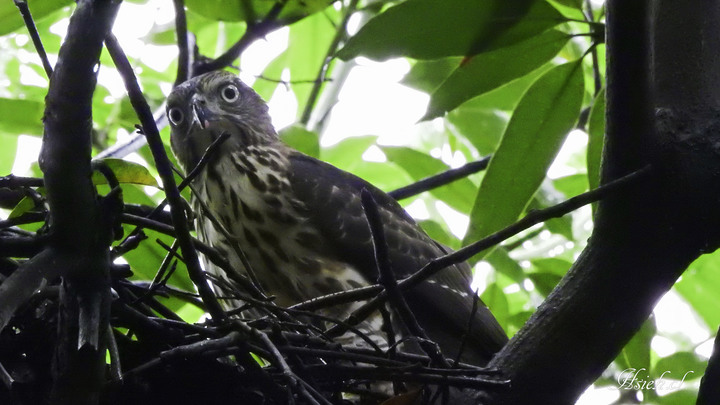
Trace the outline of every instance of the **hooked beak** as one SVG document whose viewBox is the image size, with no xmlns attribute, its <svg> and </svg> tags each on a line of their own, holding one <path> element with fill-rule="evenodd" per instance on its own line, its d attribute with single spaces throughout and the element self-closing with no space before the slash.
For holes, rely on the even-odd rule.
<svg viewBox="0 0 720 405">
<path fill-rule="evenodd" d="M 210 115 L 205 106 L 205 100 L 201 98 L 198 98 L 196 94 L 195 96 L 193 96 L 191 101 L 192 119 L 191 126 L 197 126 L 202 129 L 206 129 L 209 124 L 209 120 L 208 119 Z"/>
</svg>

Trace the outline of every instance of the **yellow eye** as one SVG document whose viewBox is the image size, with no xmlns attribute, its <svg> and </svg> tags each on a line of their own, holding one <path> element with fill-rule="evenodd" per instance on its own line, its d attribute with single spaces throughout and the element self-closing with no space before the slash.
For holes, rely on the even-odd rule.
<svg viewBox="0 0 720 405">
<path fill-rule="evenodd" d="M 173 107 L 168 109 L 167 114 L 169 120 L 172 124 L 176 126 L 181 124 L 183 122 L 184 118 L 184 114 L 182 110 L 177 107 Z"/>
<path fill-rule="evenodd" d="M 229 103 L 233 103 L 239 99 L 239 91 L 235 85 L 230 84 L 225 86 L 221 90 L 221 96 L 223 100 Z"/>
</svg>

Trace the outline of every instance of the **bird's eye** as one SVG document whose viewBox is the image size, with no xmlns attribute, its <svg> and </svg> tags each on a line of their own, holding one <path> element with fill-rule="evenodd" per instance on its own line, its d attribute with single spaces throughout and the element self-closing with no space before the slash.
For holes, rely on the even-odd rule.
<svg viewBox="0 0 720 405">
<path fill-rule="evenodd" d="M 239 97 L 239 91 L 235 85 L 230 84 L 225 86 L 221 89 L 221 96 L 225 102 L 231 103 L 237 101 Z"/>
<path fill-rule="evenodd" d="M 183 112 L 180 108 L 176 107 L 172 107 L 167 111 L 168 118 L 172 124 L 176 126 L 181 124 L 183 122 L 184 118 L 184 114 Z"/>
</svg>

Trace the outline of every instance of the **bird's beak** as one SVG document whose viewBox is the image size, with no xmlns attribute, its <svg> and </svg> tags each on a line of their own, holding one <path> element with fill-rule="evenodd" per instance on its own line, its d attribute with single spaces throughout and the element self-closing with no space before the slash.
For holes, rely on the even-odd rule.
<svg viewBox="0 0 720 405">
<path fill-rule="evenodd" d="M 192 119 L 191 126 L 197 126 L 204 129 L 209 125 L 208 117 L 209 119 L 209 114 L 205 107 L 205 101 L 195 95 L 193 96 L 191 101 Z"/>
</svg>

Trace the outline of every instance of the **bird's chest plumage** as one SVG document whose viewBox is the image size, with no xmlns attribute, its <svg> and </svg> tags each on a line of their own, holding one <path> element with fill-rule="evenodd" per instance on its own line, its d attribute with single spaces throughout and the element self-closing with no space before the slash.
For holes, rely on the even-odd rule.
<svg viewBox="0 0 720 405">
<path fill-rule="evenodd" d="M 224 228 L 224 232 L 216 226 L 203 214 L 198 215 L 198 229 L 200 239 L 213 246 L 226 256 L 236 272 L 247 272 L 240 256 L 244 254 L 254 274 L 268 294 L 276 297 L 276 302 L 281 305 L 289 305 L 330 293 L 366 285 L 366 280 L 352 267 L 333 256 L 321 232 L 312 222 L 313 208 L 298 199 L 294 193 L 288 177 L 287 169 L 289 165 L 286 157 L 280 152 L 272 148 L 252 146 L 243 150 L 221 155 L 208 166 L 196 182 L 196 190 L 210 212 Z M 222 270 L 208 264 L 208 271 L 222 275 Z M 194 201 L 196 212 L 200 213 L 204 210 L 199 202 Z"/>
</svg>

